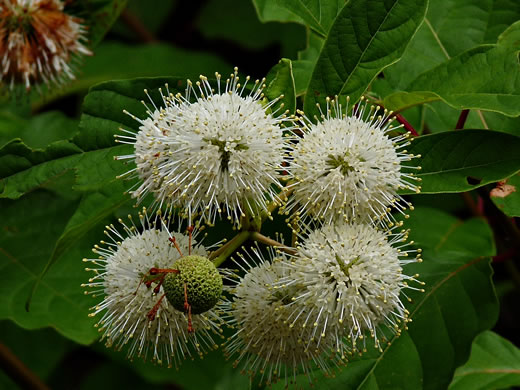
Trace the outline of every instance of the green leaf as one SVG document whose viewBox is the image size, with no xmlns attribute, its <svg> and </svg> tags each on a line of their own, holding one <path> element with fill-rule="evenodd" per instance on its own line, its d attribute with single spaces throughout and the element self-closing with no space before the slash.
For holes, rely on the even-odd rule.
<svg viewBox="0 0 520 390">
<path fill-rule="evenodd" d="M 264 22 L 269 21 L 292 22 L 300 23 L 306 25 L 325 38 L 336 16 L 344 6 L 346 0 L 330 0 L 326 1 L 314 0 L 253 0 L 259 19 Z"/>
<path fill-rule="evenodd" d="M 308 85 L 315 65 L 315 61 L 305 60 L 297 60 L 292 62 L 293 68 L 293 72 L 295 84 L 295 90 L 296 96 L 301 96 L 305 94 Z"/>
<path fill-rule="evenodd" d="M 424 24 L 420 28 L 400 61 L 385 70 L 385 77 L 397 90 L 407 90 L 408 85 L 419 75 L 437 66 L 453 57 L 482 44 L 495 43 L 499 35 L 508 27 L 520 18 L 520 3 L 514 0 L 481 0 L 477 2 L 470 0 L 436 0 L 428 10 Z"/>
<path fill-rule="evenodd" d="M 266 76 L 266 87 L 264 92 L 266 97 L 270 100 L 272 100 L 284 95 L 283 99 L 280 100 L 284 105 L 282 112 L 288 110 L 290 114 L 294 114 L 296 110 L 296 100 L 295 83 L 293 75 L 292 64 L 291 60 L 287 59 L 281 59 L 279 63 L 272 68 Z M 277 104 L 275 109 L 281 105 Z"/>
<path fill-rule="evenodd" d="M 2 111 L 0 114 L 0 147 L 4 145 L 15 138 L 20 138 L 25 145 L 32 149 L 44 149 L 51 143 L 72 138 L 78 132 L 77 119 L 70 118 L 58 111 L 50 111 L 34 116 L 28 119 L 19 117 L 7 111 Z"/>
<path fill-rule="evenodd" d="M 437 101 L 439 100 L 439 96 L 432 92 L 396 92 L 385 97 L 383 101 L 383 105 L 386 109 L 391 110 L 395 112 L 399 112 L 418 105 Z"/>
<path fill-rule="evenodd" d="M 456 370 L 454 379 L 450 385 L 449 390 L 464 390 L 468 389 L 477 390 L 488 390 L 503 389 L 515 386 L 520 386 L 520 350 L 510 342 L 495 333 L 490 331 L 486 331 L 481 334 L 474 340 L 470 357 L 467 363 Z"/>
<path fill-rule="evenodd" d="M 102 237 L 102 230 L 90 235 L 87 240 L 68 251 L 42 281 L 28 313 L 25 309 L 25 302 L 31 286 L 52 252 L 56 241 L 63 231 L 77 205 L 77 201 L 64 199 L 39 189 L 15 201 L 7 199 L 0 199 L 0 229 L 3 233 L 0 237 L 0 270 L 3 276 L 0 291 L 0 318 L 12 320 L 23 328 L 34 329 L 50 326 L 66 337 L 83 344 L 88 344 L 98 337 L 93 320 L 88 317 L 88 307 L 92 304 L 84 294 L 80 285 L 86 281 L 88 277 L 84 271 L 84 265 L 81 260 L 96 241 Z"/>
<path fill-rule="evenodd" d="M 304 110 L 310 118 L 316 111 L 316 103 L 328 96 L 341 95 L 349 95 L 355 103 L 365 91 L 373 79 L 385 68 L 400 59 L 410 41 L 422 22 L 427 8 L 427 0 L 361 0 L 357 1 L 349 1 L 337 16 L 329 32 L 316 64 L 305 97 Z"/>
<path fill-rule="evenodd" d="M 19 139 L 15 139 L 5 145 L 0 150 L 0 198 L 7 198 L 16 199 L 26 193 L 44 185 L 53 180 L 67 173 L 71 168 L 81 157 L 81 149 L 68 141 L 57 141 L 51 144 L 44 150 L 33 150 L 26 145 Z"/>
<path fill-rule="evenodd" d="M 416 137 L 408 149 L 409 153 L 416 155 L 420 154 L 422 158 L 415 158 L 408 164 L 422 167 L 420 171 L 414 171 L 421 180 L 421 193 L 465 192 L 493 182 L 507 178 L 520 170 L 520 155 L 518 151 L 520 147 L 520 138 L 509 134 L 487 130 L 461 130 Z"/>
<path fill-rule="evenodd" d="M 463 109 L 468 108 L 495 111 L 510 116 L 520 116 L 520 65 L 518 59 L 519 50 L 517 42 L 520 38 L 520 22 L 514 24 L 502 34 L 496 45 L 483 45 L 458 55 L 446 62 L 420 75 L 408 88 L 412 91 L 427 91 L 435 93 L 440 98 L 454 108 Z M 418 104 L 423 103 L 419 99 Z"/>
<path fill-rule="evenodd" d="M 89 192 L 83 195 L 77 208 L 67 223 L 62 234 L 58 238 L 52 252 L 35 281 L 27 298 L 26 307 L 29 308 L 36 292 L 43 278 L 52 266 L 69 250 L 97 226 L 110 217 L 122 206 L 131 200 L 124 193 L 126 189 L 121 181 L 108 184 L 99 188 L 98 192 Z"/>
<path fill-rule="evenodd" d="M 520 175 L 517 174 L 507 179 L 503 182 L 498 183 L 496 188 L 490 192 L 490 198 L 499 209 L 505 214 L 511 217 L 520 217 Z"/>
<path fill-rule="evenodd" d="M 492 271 L 488 260 L 495 252 L 492 231 L 483 219 L 472 219 L 464 222 L 436 209 L 417 207 L 404 227 L 411 229 L 411 237 L 423 251 L 423 263 L 406 265 L 404 270 L 408 274 L 420 273 L 420 281 L 426 282 L 424 293 L 408 293 L 414 302 L 407 305 L 412 321 L 400 337 L 393 337 L 380 354 L 370 348 L 367 354 L 354 358 L 333 378 L 324 378 L 322 374 L 315 372 L 320 389 L 336 390 L 353 389 L 373 390 L 384 389 L 416 390 L 421 389 L 446 389 L 456 368 L 467 359 L 473 338 L 483 330 L 490 328 L 496 320 L 498 313 L 498 306 L 491 279 Z M 298 381 L 304 389 L 311 388 L 304 375 Z M 273 389 L 282 389 L 284 384 L 278 384 Z"/>
<path fill-rule="evenodd" d="M 126 110 L 139 118 L 147 118 L 146 109 L 142 102 L 151 105 L 144 91 L 146 89 L 156 104 L 162 105 L 159 88 L 166 94 L 166 83 L 171 93 L 184 92 L 187 84 L 185 78 L 168 77 L 160 78 L 141 78 L 130 80 L 121 80 L 102 83 L 91 88 L 84 101 L 82 108 L 83 112 L 80 122 L 80 132 L 73 141 L 85 151 L 91 151 L 119 146 L 114 139 L 114 134 L 120 134 L 120 127 L 138 132 L 140 124 L 122 111 Z"/>
</svg>

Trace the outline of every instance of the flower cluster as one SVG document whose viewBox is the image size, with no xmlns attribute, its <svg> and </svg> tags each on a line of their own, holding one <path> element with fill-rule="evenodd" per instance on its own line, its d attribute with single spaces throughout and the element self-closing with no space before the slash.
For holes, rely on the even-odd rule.
<svg viewBox="0 0 520 390">
<path fill-rule="evenodd" d="M 136 354 L 177 365 L 181 359 L 217 346 L 213 336 L 220 335 L 222 323 L 235 330 L 223 345 L 227 356 L 246 373 L 268 384 L 284 379 L 286 386 L 302 374 L 312 380 L 315 368 L 330 375 L 354 354 L 361 354 L 371 346 L 382 351 L 385 341 L 400 334 L 406 328 L 409 314 L 402 299 L 409 299 L 406 290 L 423 290 L 417 274 L 407 275 L 405 265 L 421 261 L 420 250 L 413 249 L 406 229 L 389 213 L 393 210 L 403 213 L 413 206 L 397 193 L 401 189 L 420 191 L 417 177 L 402 170 L 413 157 L 404 148 L 411 143 L 408 133 L 400 134 L 390 112 L 361 100 L 352 107 L 331 99 L 314 123 L 302 113 L 299 119 L 283 111 L 282 96 L 268 102 L 264 95 L 264 80 L 251 83 L 248 76 L 241 86 L 236 68 L 224 84 L 217 72 L 214 85 L 204 75 L 194 84 L 189 81 L 184 94 L 160 89 L 160 105 L 146 92 L 154 109 L 145 103 L 147 118 L 127 113 L 140 124 L 136 132 L 124 128 L 116 140 L 133 145 L 134 154 L 117 157 L 134 161 L 136 166 L 122 176 L 140 178 L 130 192 L 140 202 L 149 194 L 159 217 L 152 221 L 145 213 L 141 215 L 141 226 L 122 224 L 125 235 L 110 225 L 105 232 L 112 240 L 94 248 L 100 258 L 84 260 L 97 265 L 88 285 L 105 298 L 93 308 L 93 315 L 102 315 L 98 323 L 108 344 L 120 348 L 129 342 L 129 356 Z M 211 225 L 224 215 L 242 232 L 210 255 L 202 245 L 195 246 L 194 220 Z M 259 233 L 262 223 L 278 206 L 294 230 L 292 248 Z M 169 225 L 161 216 L 163 212 L 188 219 L 188 235 L 170 231 Z M 267 254 L 258 244 L 250 249 L 238 248 L 247 238 L 268 244 Z M 235 271 L 214 268 L 235 253 Z"/>
<path fill-rule="evenodd" d="M 74 78 L 74 62 L 84 55 L 92 55 L 91 51 L 86 47 L 86 29 L 82 19 L 72 16 L 64 12 L 65 2 L 60 0 L 2 0 L 0 4 L 0 83 L 8 85 L 12 88 L 18 84 L 23 84 L 28 91 L 33 84 L 50 83 L 58 84 Z"/>
</svg>

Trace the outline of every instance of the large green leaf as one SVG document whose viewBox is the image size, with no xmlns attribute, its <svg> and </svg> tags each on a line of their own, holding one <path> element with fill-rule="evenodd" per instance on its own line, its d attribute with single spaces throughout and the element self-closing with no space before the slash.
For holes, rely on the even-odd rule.
<svg viewBox="0 0 520 390">
<path fill-rule="evenodd" d="M 520 27 L 517 23 L 510 25 L 520 18 L 520 3 L 509 0 L 486 0 L 476 3 L 470 0 L 440 0 L 435 7 L 430 7 L 425 20 L 400 62 L 385 70 L 385 78 L 398 91 L 384 98 L 384 106 L 395 111 L 401 111 L 411 106 L 441 99 L 457 109 L 471 108 L 495 111 L 512 116 L 520 115 L 518 108 L 520 82 L 517 43 Z"/>
<path fill-rule="evenodd" d="M 416 155 L 420 154 L 421 158 L 413 159 L 411 163 L 422 168 L 416 175 L 421 178 L 422 193 L 463 192 L 509 177 L 520 170 L 520 137 L 504 133 L 487 130 L 461 130 L 424 136 L 416 138 L 408 149 L 409 152 Z"/>
<path fill-rule="evenodd" d="M 15 139 L 0 149 L 0 164 L 1 168 L 0 191 L 0 198 L 9 198 L 14 199 L 18 198 L 22 195 L 46 184 L 50 181 L 54 180 L 67 173 L 71 168 L 81 157 L 80 153 L 81 151 L 77 146 L 67 141 L 59 141 L 50 145 L 44 151 L 29 149 L 20 139 Z"/>
<path fill-rule="evenodd" d="M 298 52 L 298 60 L 293 61 L 293 69 L 295 81 L 296 95 L 300 96 L 306 93 L 313 71 L 325 40 L 320 36 L 308 29 L 307 34 L 307 47 L 303 50 Z"/>
<path fill-rule="evenodd" d="M 59 111 L 50 111 L 32 117 L 28 119 L 16 116 L 12 113 L 7 111 L 2 111 L 0 114 L 0 147 L 11 141 L 15 138 L 20 138 L 27 147 L 34 149 L 44 149 L 50 144 L 62 140 L 67 140 L 74 136 L 78 130 L 78 120 L 68 117 Z"/>
<path fill-rule="evenodd" d="M 453 107 L 461 109 L 468 108 L 496 111 L 511 116 L 520 116 L 520 65 L 518 59 L 519 48 L 517 43 L 520 38 L 520 22 L 517 22 L 502 34 L 496 45 L 483 45 L 458 55 L 446 62 L 420 75 L 408 88 L 412 91 L 425 91 L 434 93 Z M 430 95 L 427 100 L 431 100 Z"/>
<path fill-rule="evenodd" d="M 419 279 L 426 282 L 424 293 L 411 293 L 413 302 L 408 308 L 412 321 L 400 337 L 391 338 L 381 354 L 370 350 L 367 354 L 355 358 L 333 378 L 323 378 L 322 374 L 316 373 L 320 388 L 332 390 L 355 389 L 373 390 L 382 389 L 446 389 L 456 368 L 467 359 L 473 338 L 483 330 L 492 327 L 498 315 L 498 306 L 491 279 L 490 257 L 495 253 L 492 232 L 483 219 L 472 219 L 465 222 L 435 209 L 417 207 L 405 225 L 412 230 L 410 236 L 423 251 L 423 263 L 405 266 L 405 273 L 420 273 Z M 303 375 L 299 380 L 304 388 L 311 388 Z M 284 388 L 282 384 L 272 388 L 277 389 Z"/>
<path fill-rule="evenodd" d="M 508 27 L 520 18 L 520 3 L 514 0 L 481 0 L 477 2 L 470 0 L 436 0 L 428 10 L 424 24 L 420 28 L 400 61 L 385 70 L 385 76 L 396 89 L 406 90 L 408 85 L 419 75 L 437 66 L 455 56 L 478 45 L 489 43 L 495 43 L 499 35 Z"/>
<path fill-rule="evenodd" d="M 346 1 L 344 0 L 329 0 L 325 1 L 317 0 L 253 0 L 259 19 L 264 22 L 269 21 L 292 22 L 300 23 L 306 25 L 322 36 L 326 36 L 336 16 L 343 7 Z"/>
<path fill-rule="evenodd" d="M 80 343 L 90 343 L 99 336 L 93 326 L 93 320 L 87 316 L 90 303 L 83 293 L 80 284 L 85 282 L 88 277 L 84 271 L 84 264 L 80 260 L 88 254 L 93 243 L 102 237 L 102 227 L 81 244 L 75 246 L 61 257 L 61 261 L 43 279 L 28 313 L 25 308 L 26 300 L 31 287 L 40 271 L 53 251 L 55 242 L 63 231 L 77 205 L 77 201 L 64 199 L 45 191 L 37 190 L 17 200 L 0 199 L 0 208 L 2 215 L 0 222 L 0 229 L 3 233 L 0 237 L 0 270 L 3 276 L 0 291 L 0 318 L 12 320 L 22 327 L 32 329 L 50 326 L 68 338 Z"/>
<path fill-rule="evenodd" d="M 114 183 L 115 176 L 110 183 L 101 187 L 96 192 L 88 192 L 83 195 L 78 206 L 68 221 L 63 231 L 56 241 L 54 248 L 37 277 L 28 296 L 26 306 L 30 308 L 33 297 L 37 290 L 42 280 L 51 267 L 69 250 L 82 239 L 88 245 L 88 240 L 84 239 L 94 228 L 99 227 L 101 223 L 110 217 L 122 206 L 130 201 L 130 198 L 124 194 L 126 187 L 119 181 Z"/>
<path fill-rule="evenodd" d="M 326 96 L 343 95 L 349 95 L 354 102 L 363 94 L 373 79 L 386 67 L 399 60 L 423 20 L 427 6 L 427 0 L 361 0 L 357 1 L 349 1 L 337 16 L 326 39 L 312 74 L 305 97 L 304 110 L 310 118 L 316 110 L 315 104 L 324 100 Z"/>
<path fill-rule="evenodd" d="M 467 363 L 456 370 L 454 379 L 450 385 L 449 390 L 464 390 L 468 389 L 477 390 L 492 390 L 509 388 L 513 386 L 520 387 L 520 350 L 510 342 L 495 333 L 487 331 L 481 334 L 474 340 L 470 357 Z"/>
</svg>

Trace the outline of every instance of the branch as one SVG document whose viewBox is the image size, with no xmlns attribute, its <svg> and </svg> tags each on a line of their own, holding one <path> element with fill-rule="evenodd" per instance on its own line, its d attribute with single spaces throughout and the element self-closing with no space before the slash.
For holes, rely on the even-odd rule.
<svg viewBox="0 0 520 390">
<path fill-rule="evenodd" d="M 466 109 L 462 110 L 456 125 L 455 128 L 455 130 L 463 129 L 469 113 L 469 109 Z"/>
<path fill-rule="evenodd" d="M 470 210 L 474 216 L 479 217 L 486 217 L 485 213 L 484 213 L 482 201 L 481 197 L 477 195 L 478 197 L 478 202 L 475 202 L 470 193 L 471 192 L 462 192 L 464 193 L 460 193 L 466 205 Z"/>
<path fill-rule="evenodd" d="M 258 232 L 252 232 L 250 238 L 254 240 L 265 244 L 271 246 L 275 247 L 291 255 L 294 255 L 298 252 L 293 248 L 288 247 L 281 243 L 270 238 L 265 236 L 262 234 Z"/>
<path fill-rule="evenodd" d="M 41 380 L 38 376 L 29 369 L 18 357 L 14 355 L 10 349 L 1 343 L 0 344 L 0 365 L 4 371 L 21 389 L 36 390 L 51 390 Z"/>
<path fill-rule="evenodd" d="M 121 14 L 121 20 L 140 38 L 142 42 L 147 43 L 154 43 L 158 42 L 157 38 L 152 34 L 136 15 L 135 15 L 127 9 L 124 9 Z"/>
<path fill-rule="evenodd" d="M 209 255 L 209 259 L 212 260 L 216 267 L 220 266 L 225 260 L 243 244 L 246 240 L 250 238 L 252 232 L 246 231 L 242 231 L 234 237 L 228 242 L 220 248 Z"/>
<path fill-rule="evenodd" d="M 419 136 L 418 132 L 413 128 L 413 126 L 400 114 L 398 113 L 394 114 L 394 115 L 397 121 L 404 126 L 404 128 L 414 136 Z"/>
</svg>

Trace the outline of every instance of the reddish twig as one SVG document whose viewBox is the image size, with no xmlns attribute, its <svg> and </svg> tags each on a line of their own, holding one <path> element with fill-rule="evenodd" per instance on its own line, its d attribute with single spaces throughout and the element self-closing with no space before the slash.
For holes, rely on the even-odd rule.
<svg viewBox="0 0 520 390">
<path fill-rule="evenodd" d="M 153 35 L 141 21 L 137 16 L 132 13 L 127 9 L 124 9 L 120 16 L 122 21 L 140 38 L 142 42 L 147 43 L 154 43 L 158 42 L 157 38 Z"/>
<path fill-rule="evenodd" d="M 483 201 L 479 195 L 476 202 L 470 194 L 470 192 L 462 192 L 464 193 L 460 193 L 466 205 L 470 210 L 473 215 L 477 217 L 486 217 L 484 210 L 484 206 Z"/>
<path fill-rule="evenodd" d="M 11 352 L 11 350 L 4 345 L 0 343 L 0 365 L 6 374 L 17 384 L 23 389 L 46 390 L 51 390 L 41 380 L 38 376 L 31 371 L 21 360 Z"/>
<path fill-rule="evenodd" d="M 466 121 L 469 114 L 469 109 L 465 109 L 461 111 L 459 118 L 455 127 L 455 130 L 463 129 Z"/>
<path fill-rule="evenodd" d="M 413 128 L 413 127 L 401 114 L 397 113 L 395 114 L 394 114 L 396 119 L 399 123 L 403 125 L 404 128 L 414 136 L 419 136 L 418 132 Z"/>
</svg>

